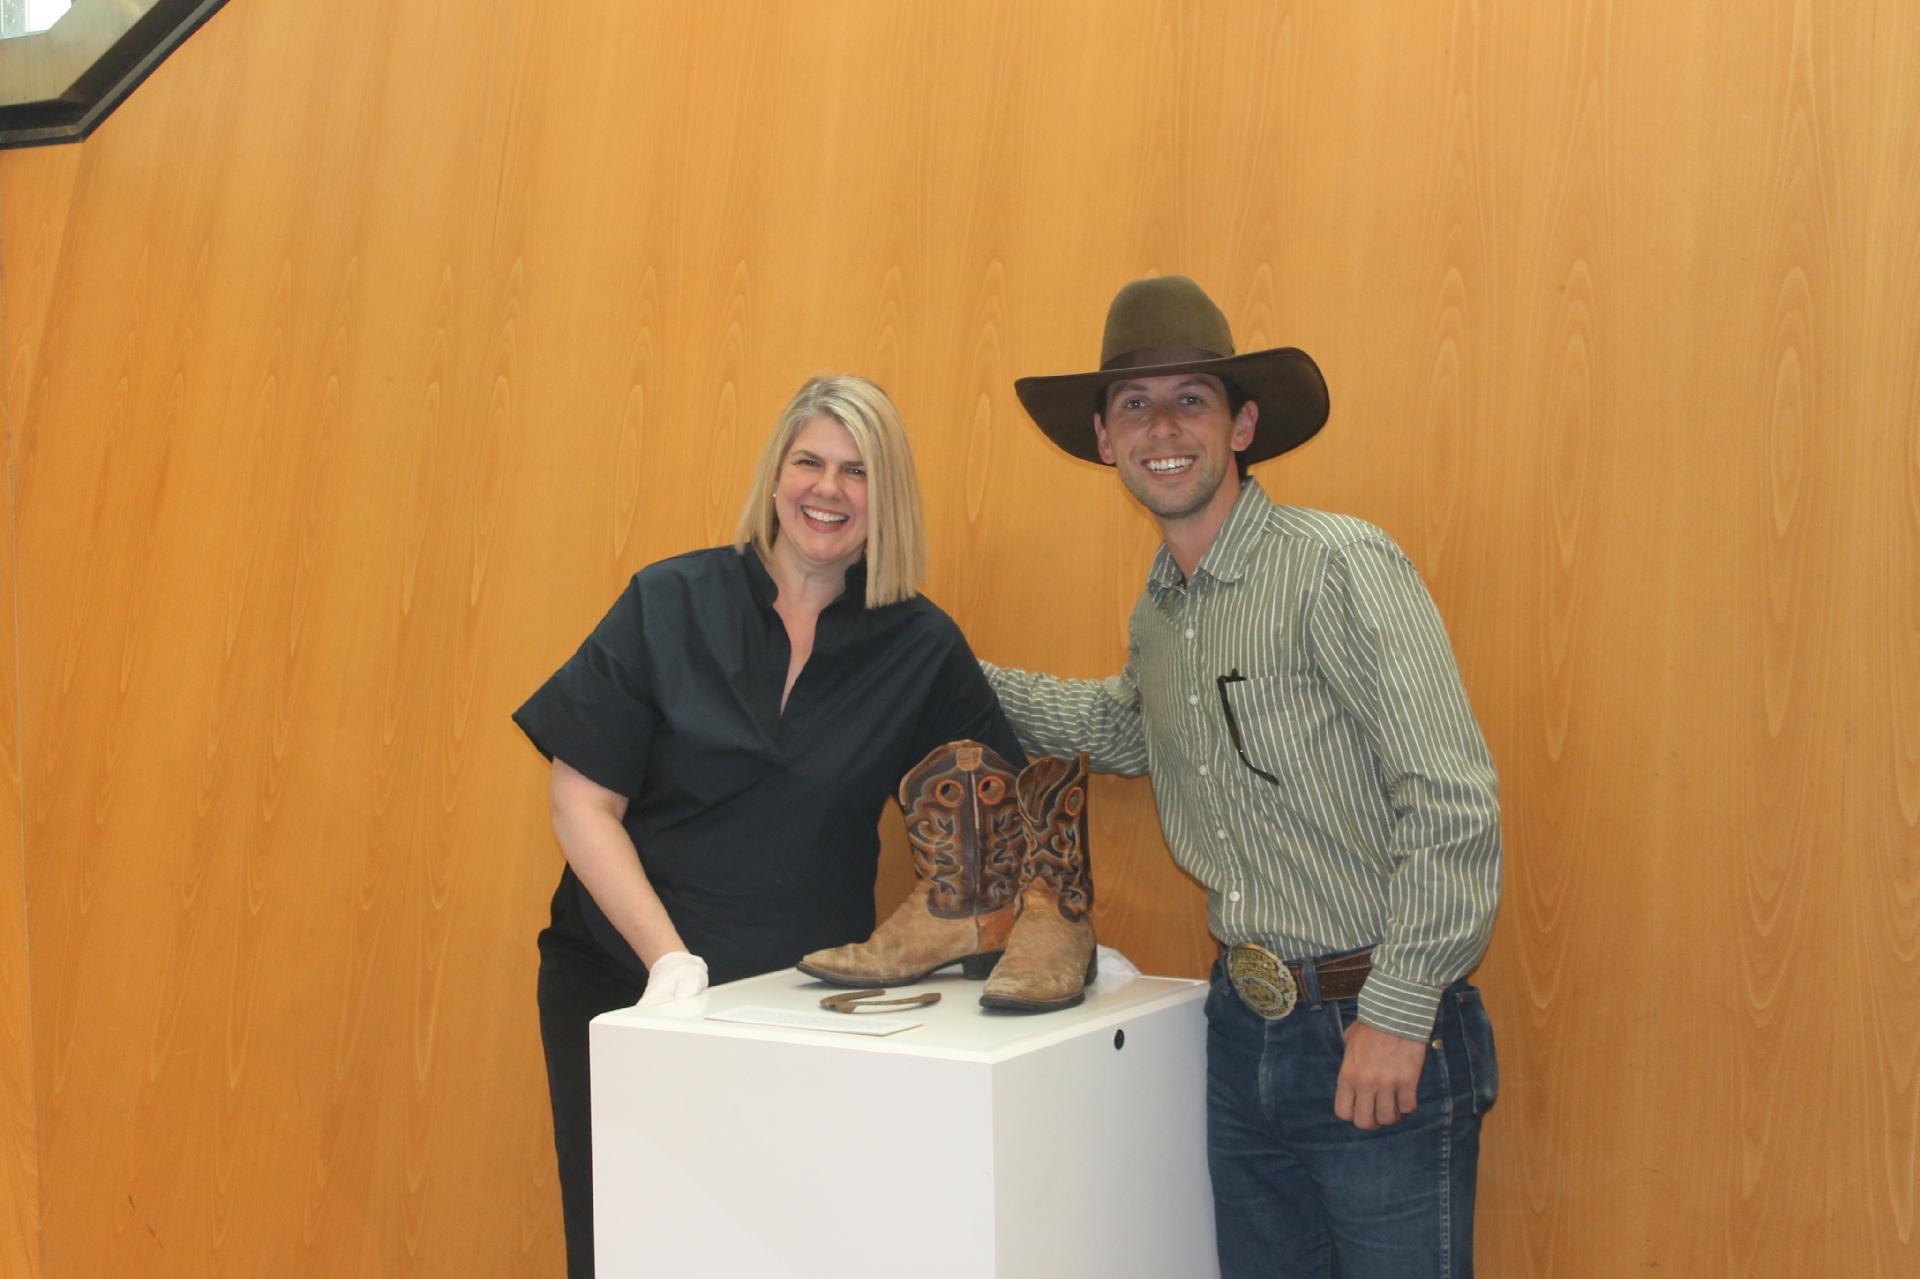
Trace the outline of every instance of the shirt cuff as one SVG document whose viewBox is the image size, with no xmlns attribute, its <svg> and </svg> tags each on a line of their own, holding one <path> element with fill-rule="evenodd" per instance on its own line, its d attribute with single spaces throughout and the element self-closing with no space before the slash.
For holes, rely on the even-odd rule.
<svg viewBox="0 0 1920 1279">
<path fill-rule="evenodd" d="M 1393 977 L 1376 968 L 1369 973 L 1358 998 L 1358 1016 L 1361 1021 L 1375 1028 L 1402 1038 L 1424 1041 L 1430 1039 L 1443 989 Z"/>
</svg>

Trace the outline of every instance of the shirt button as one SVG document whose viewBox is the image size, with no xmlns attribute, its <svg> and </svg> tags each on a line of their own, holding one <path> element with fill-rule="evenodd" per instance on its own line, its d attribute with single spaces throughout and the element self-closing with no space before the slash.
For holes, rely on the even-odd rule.
<svg viewBox="0 0 1920 1279">
<path fill-rule="evenodd" d="M 1185 638 L 1192 639 L 1195 637 L 1195 630 L 1190 627 L 1184 631 Z"/>
<path fill-rule="evenodd" d="M 1241 900 L 1241 894 L 1237 889 L 1229 893 L 1229 900 L 1233 902 L 1237 902 Z"/>
<path fill-rule="evenodd" d="M 1223 828 L 1218 828 L 1216 831 L 1216 837 L 1222 840 L 1227 839 L 1227 831 Z"/>
<path fill-rule="evenodd" d="M 1190 694 L 1188 698 L 1190 705 L 1197 705 L 1199 700 L 1198 694 Z"/>
<path fill-rule="evenodd" d="M 1199 766 L 1198 771 L 1200 776 L 1204 777 L 1209 775 L 1209 767 L 1203 764 Z"/>
</svg>

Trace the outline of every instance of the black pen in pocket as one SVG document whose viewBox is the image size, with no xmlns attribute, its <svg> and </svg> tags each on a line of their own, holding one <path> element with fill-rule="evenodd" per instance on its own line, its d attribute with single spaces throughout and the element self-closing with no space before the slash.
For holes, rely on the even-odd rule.
<svg viewBox="0 0 1920 1279">
<path fill-rule="evenodd" d="M 1255 775 L 1274 785 L 1280 785 L 1277 777 L 1260 768 L 1252 762 L 1245 749 L 1241 733 L 1227 691 L 1228 683 L 1246 683 L 1246 677 L 1239 673 L 1236 667 L 1231 668 L 1228 674 L 1218 676 L 1216 681 L 1224 714 L 1233 746 L 1242 763 Z"/>
</svg>

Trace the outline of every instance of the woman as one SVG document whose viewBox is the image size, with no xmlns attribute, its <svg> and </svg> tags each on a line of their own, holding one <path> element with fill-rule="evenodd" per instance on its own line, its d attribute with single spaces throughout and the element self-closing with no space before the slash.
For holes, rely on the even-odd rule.
<svg viewBox="0 0 1920 1279">
<path fill-rule="evenodd" d="M 550 810 L 567 862 L 542 935 L 538 997 L 558 1155 L 570 1276 L 592 1274 L 591 1173 L 587 1022 L 601 1011 L 694 996 L 716 984 L 786 967 L 811 950 L 862 940 L 872 933 L 878 814 L 904 773 L 939 744 L 975 737 L 1015 762 L 1024 758 L 958 627 L 914 588 L 925 566 L 923 523 L 911 453 L 895 408 L 877 385 L 852 375 L 810 380 L 788 405 L 761 455 L 733 545 L 685 554 L 643 568 L 575 655 L 515 713 L 515 720 L 552 764 Z"/>
</svg>

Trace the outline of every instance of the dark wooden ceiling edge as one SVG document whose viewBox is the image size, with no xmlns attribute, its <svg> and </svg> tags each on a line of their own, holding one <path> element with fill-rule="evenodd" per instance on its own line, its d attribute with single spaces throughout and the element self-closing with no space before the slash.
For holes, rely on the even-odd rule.
<svg viewBox="0 0 1920 1279">
<path fill-rule="evenodd" d="M 227 0 L 159 0 L 98 58 L 60 99 L 0 106 L 0 149 L 82 141 L 159 66 L 172 51 L 224 6 Z"/>
</svg>

